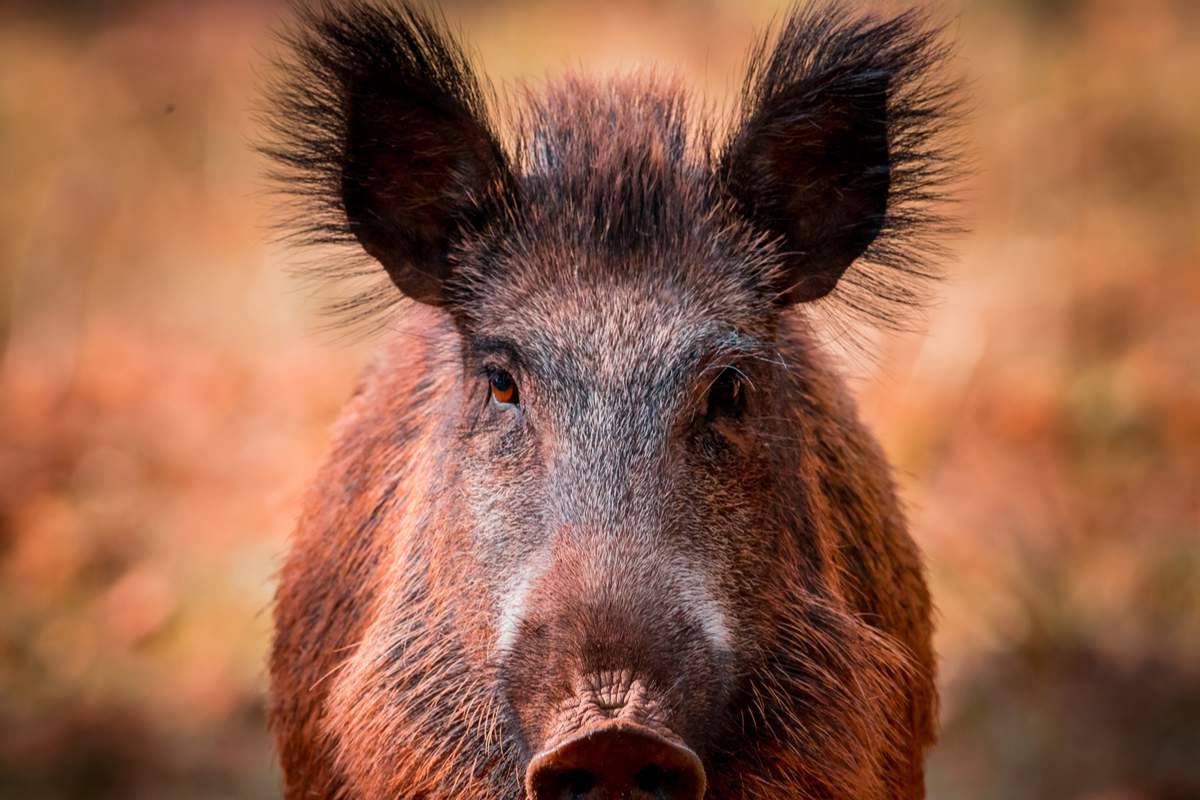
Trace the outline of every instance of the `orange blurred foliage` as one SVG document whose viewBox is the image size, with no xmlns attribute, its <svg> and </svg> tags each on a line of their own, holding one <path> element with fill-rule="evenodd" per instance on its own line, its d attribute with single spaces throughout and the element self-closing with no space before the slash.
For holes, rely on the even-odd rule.
<svg viewBox="0 0 1200 800">
<path fill-rule="evenodd" d="M 305 483 L 323 453 L 329 427 L 372 343 L 320 332 L 319 303 L 288 272 L 296 257 L 273 241 L 253 116 L 284 7 L 268 2 L 57 2 L 0 6 L 0 434 L 0 796 L 32 798 L 273 797 L 279 793 L 262 704 L 271 584 Z M 930 764 L 930 797 L 1161 800 L 1200 796 L 1200 449 L 1200 8 L 1185 0 L 963 0 L 949 10 L 975 110 L 967 129 L 976 167 L 963 204 L 970 226 L 921 335 L 868 335 L 870 355 L 847 354 L 865 412 L 897 466 L 939 605 L 945 735 Z M 533 81 L 573 66 L 601 72 L 652 62 L 675 68 L 713 103 L 728 102 L 753 33 L 782 8 L 775 2 L 657 0 L 557 7 L 539 0 L 488 4 L 464 1 L 445 5 L 497 82 Z"/>
</svg>

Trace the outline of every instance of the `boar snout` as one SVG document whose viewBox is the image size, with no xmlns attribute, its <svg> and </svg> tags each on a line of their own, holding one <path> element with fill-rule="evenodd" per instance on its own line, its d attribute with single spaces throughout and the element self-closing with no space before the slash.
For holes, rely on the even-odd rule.
<svg viewBox="0 0 1200 800">
<path fill-rule="evenodd" d="M 595 800 L 627 797 L 631 800 L 701 800 L 706 790 L 706 776 L 699 757 L 691 750 L 639 724 L 613 720 L 581 733 L 535 756 L 526 772 L 526 789 L 529 800 Z"/>
<path fill-rule="evenodd" d="M 577 536 L 562 542 L 538 578 L 531 582 L 501 664 L 501 682 L 532 759 L 526 775 L 530 798 L 700 798 L 705 782 L 700 760 L 728 712 L 728 698 L 734 674 L 727 617 L 696 571 L 662 550 L 630 537 Z"/>
</svg>

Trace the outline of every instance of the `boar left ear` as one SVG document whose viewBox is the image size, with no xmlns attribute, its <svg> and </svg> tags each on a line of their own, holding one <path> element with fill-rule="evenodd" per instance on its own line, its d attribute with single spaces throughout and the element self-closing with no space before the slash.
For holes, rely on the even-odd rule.
<svg viewBox="0 0 1200 800">
<path fill-rule="evenodd" d="M 439 21 L 404 5 L 347 0 L 339 4 L 319 3 L 304 7 L 299 28 L 288 38 L 293 54 L 274 97 L 273 128 L 276 141 L 264 148 L 277 165 L 276 175 L 284 190 L 306 201 L 297 215 L 300 237 L 313 242 L 356 243 L 380 264 L 404 296 L 437 306 L 450 301 L 454 249 L 495 217 L 502 197 L 513 185 L 507 159 L 487 118 L 485 94 L 462 49 Z M 352 299 L 367 306 L 386 303 L 377 296 Z"/>
<path fill-rule="evenodd" d="M 927 146 L 935 122 L 946 109 L 947 94 L 922 74 L 940 54 L 932 35 L 921 30 L 919 17 L 911 13 L 891 20 L 855 19 L 837 5 L 792 14 L 769 55 L 762 44 L 753 54 L 744 88 L 740 121 L 721 154 L 717 175 L 751 223 L 777 239 L 782 266 L 776 291 L 781 302 L 789 304 L 815 300 L 831 292 L 853 262 L 864 255 L 882 233 L 908 217 L 904 207 L 944 178 L 932 167 L 937 154 Z"/>
</svg>

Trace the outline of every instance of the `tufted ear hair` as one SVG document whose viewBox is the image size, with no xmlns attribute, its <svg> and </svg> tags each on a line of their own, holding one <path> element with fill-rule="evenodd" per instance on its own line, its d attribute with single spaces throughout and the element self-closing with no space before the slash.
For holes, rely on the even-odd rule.
<svg viewBox="0 0 1200 800">
<path fill-rule="evenodd" d="M 497 199 L 512 187 L 508 161 L 488 122 L 484 93 L 461 48 L 436 22 L 407 7 L 352 0 L 348 3 L 308 5 L 298 28 L 288 37 L 294 57 L 285 66 L 285 78 L 277 90 L 271 119 L 276 141 L 263 148 L 277 165 L 276 176 L 284 190 L 316 203 L 305 208 L 312 216 L 300 222 L 300 233 L 307 241 L 338 242 L 352 239 L 381 264 L 397 287 L 410 298 L 430 304 L 446 303 L 454 247 L 496 213 Z"/>
<path fill-rule="evenodd" d="M 769 53 L 765 39 L 753 52 L 742 95 L 741 115 L 719 158 L 718 177 L 747 219 L 778 241 L 782 265 L 777 293 L 781 303 L 813 301 L 831 292 L 855 259 L 874 253 L 886 262 L 895 254 L 896 236 L 907 233 L 914 223 L 931 220 L 913 208 L 931 198 L 950 175 L 941 165 L 942 156 L 931 144 L 952 104 L 952 88 L 938 84 L 927 74 L 945 52 L 915 11 L 884 21 L 869 17 L 857 18 L 838 4 L 818 3 L 806 10 L 791 13 Z"/>
</svg>

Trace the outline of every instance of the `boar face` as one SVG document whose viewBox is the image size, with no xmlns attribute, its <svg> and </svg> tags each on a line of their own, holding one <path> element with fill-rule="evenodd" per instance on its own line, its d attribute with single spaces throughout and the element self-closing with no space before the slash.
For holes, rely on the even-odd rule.
<svg viewBox="0 0 1200 800">
<path fill-rule="evenodd" d="M 735 620 L 760 600 L 752 587 L 766 585 L 778 522 L 769 518 L 772 453 L 765 443 L 778 413 L 770 363 L 774 311 L 750 290 L 716 293 L 702 285 L 661 286 L 651 292 L 636 276 L 647 260 L 704 256 L 676 253 L 634 254 L 592 285 L 553 284 L 514 292 L 501 286 L 472 317 L 464 342 L 467 391 L 461 435 L 463 482 L 476 558 L 488 572 L 500 680 L 531 750 L 540 750 L 589 721 L 625 717 L 660 726 L 697 746 L 712 733 L 733 686 L 738 639 Z M 558 258 L 593 259 L 596 255 L 556 249 Z M 502 270 L 511 281 L 521 266 Z"/>
</svg>

